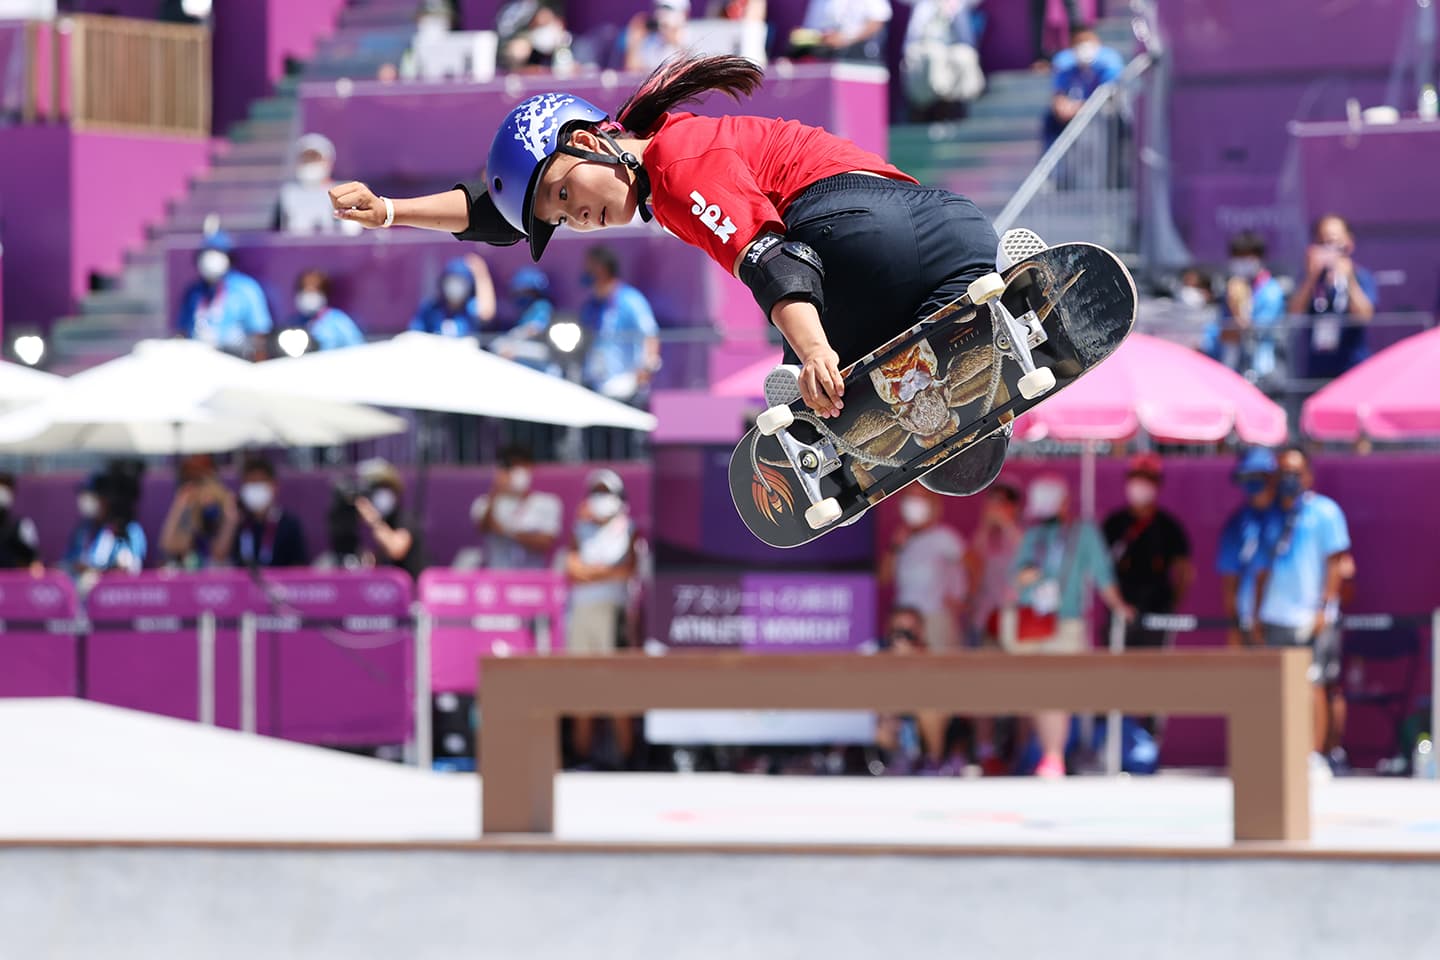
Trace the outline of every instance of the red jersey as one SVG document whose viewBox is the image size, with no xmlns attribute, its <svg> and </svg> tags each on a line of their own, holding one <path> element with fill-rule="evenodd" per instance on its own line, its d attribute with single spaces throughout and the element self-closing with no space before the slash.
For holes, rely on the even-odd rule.
<svg viewBox="0 0 1440 960">
<path fill-rule="evenodd" d="M 834 175 L 854 171 L 865 171 L 912 183 L 918 182 L 871 152 L 819 128 L 792 121 L 746 116 L 715 118 L 675 112 L 666 114 L 644 153 L 643 164 L 651 179 L 651 207 L 656 219 L 679 238 L 704 250 L 729 273 L 740 253 L 764 231 L 784 232 L 783 214 L 793 200 L 813 183 Z"/>
</svg>

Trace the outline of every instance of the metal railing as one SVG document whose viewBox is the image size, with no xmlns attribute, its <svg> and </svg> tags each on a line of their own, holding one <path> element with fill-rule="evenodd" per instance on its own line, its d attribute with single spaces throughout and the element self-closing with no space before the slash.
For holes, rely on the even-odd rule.
<svg viewBox="0 0 1440 960">
<path fill-rule="evenodd" d="M 6 113 L 17 114 L 24 121 L 63 120 L 78 130 L 90 129 L 208 136 L 211 122 L 211 46 L 208 28 L 107 16 L 73 15 L 51 23 L 27 22 L 21 32 L 9 31 L 0 37 L 6 44 L 0 102 Z"/>
</svg>

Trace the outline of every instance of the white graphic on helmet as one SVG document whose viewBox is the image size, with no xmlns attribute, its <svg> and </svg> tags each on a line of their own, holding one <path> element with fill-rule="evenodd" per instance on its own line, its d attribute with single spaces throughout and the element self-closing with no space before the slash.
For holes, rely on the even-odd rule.
<svg viewBox="0 0 1440 960">
<path fill-rule="evenodd" d="M 516 128 L 515 139 L 521 142 L 537 161 L 545 159 L 547 155 L 547 142 L 557 126 L 556 115 L 563 107 L 575 102 L 575 97 L 563 94 L 546 94 L 532 98 L 524 104 L 515 117 Z"/>
</svg>

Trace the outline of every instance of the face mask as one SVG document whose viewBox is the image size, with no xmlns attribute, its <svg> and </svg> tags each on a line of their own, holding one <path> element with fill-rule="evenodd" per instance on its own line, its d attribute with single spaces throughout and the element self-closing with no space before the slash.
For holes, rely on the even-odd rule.
<svg viewBox="0 0 1440 960">
<path fill-rule="evenodd" d="M 1074 48 L 1077 59 L 1080 64 L 1086 66 L 1092 65 L 1097 58 L 1100 51 L 1100 43 L 1087 41 L 1078 45 Z"/>
<path fill-rule="evenodd" d="M 901 518 L 908 526 L 917 527 L 923 526 L 931 517 L 931 506 L 924 498 L 909 497 L 901 500 L 900 507 Z"/>
<path fill-rule="evenodd" d="M 98 516 L 100 509 L 100 503 L 98 498 L 94 493 L 81 493 L 77 498 L 77 512 L 83 518 L 92 519 Z"/>
<path fill-rule="evenodd" d="M 268 510 L 273 502 L 274 494 L 273 488 L 266 482 L 251 482 L 243 484 L 240 490 L 240 499 L 245 508 L 253 514 L 260 514 Z"/>
<path fill-rule="evenodd" d="M 372 492 L 370 499 L 372 504 L 381 515 L 388 517 L 394 512 L 398 504 L 396 493 L 387 488 L 380 488 Z"/>
<path fill-rule="evenodd" d="M 1063 504 L 1065 497 L 1065 490 L 1057 486 L 1044 485 L 1035 487 L 1030 490 L 1028 501 L 1028 511 L 1033 518 L 1044 520 L 1052 519 L 1057 516 Z"/>
<path fill-rule="evenodd" d="M 561 44 L 564 37 L 564 30 L 558 24 L 546 24 L 529 31 L 529 39 L 534 50 L 542 54 L 552 54 Z"/>
<path fill-rule="evenodd" d="M 917 644 L 918 638 L 914 631 L 906 629 L 898 629 L 890 632 L 887 638 L 891 646 L 903 643 L 913 645 Z"/>
<path fill-rule="evenodd" d="M 1287 472 L 1280 475 L 1277 485 L 1277 492 L 1282 498 L 1291 499 L 1299 496 L 1303 491 L 1303 481 L 1300 474 Z"/>
<path fill-rule="evenodd" d="M 444 279 L 441 284 L 442 295 L 448 303 L 458 305 L 466 301 L 470 294 L 470 285 L 463 277 L 453 276 Z"/>
<path fill-rule="evenodd" d="M 1248 499 L 1252 499 L 1260 495 L 1266 490 L 1267 482 L 1264 478 L 1254 477 L 1241 479 L 1239 483 L 1240 488 Z"/>
<path fill-rule="evenodd" d="M 0 486 L 0 511 L 8 511 L 13 505 L 13 491 L 7 487 Z"/>
<path fill-rule="evenodd" d="M 605 522 L 617 515 L 622 505 L 622 501 L 618 495 L 606 492 L 597 492 L 589 495 L 587 499 L 587 506 L 591 514 L 597 521 Z"/>
<path fill-rule="evenodd" d="M 1260 272 L 1261 266 L 1258 261 L 1248 258 L 1230 260 L 1228 270 L 1230 275 L 1252 281 Z"/>
<path fill-rule="evenodd" d="M 323 161 L 313 161 L 297 165 L 296 171 L 296 179 L 300 184 L 312 187 L 321 185 L 329 180 L 331 171 L 328 164 Z"/>
<path fill-rule="evenodd" d="M 1150 481 L 1138 478 L 1133 478 L 1127 481 L 1125 489 L 1125 495 L 1127 502 L 1132 508 L 1146 508 L 1155 502 L 1157 491 L 1156 486 Z"/>
<path fill-rule="evenodd" d="M 529 491 L 532 479 L 529 468 L 516 466 L 509 470 L 509 489 L 516 494 L 523 495 Z"/>
<path fill-rule="evenodd" d="M 203 280 L 209 283 L 215 283 L 227 273 L 230 267 L 230 259 L 226 253 L 218 250 L 206 250 L 200 254 L 197 260 L 197 271 Z"/>
<path fill-rule="evenodd" d="M 1190 287 L 1182 287 L 1177 294 L 1177 300 L 1186 306 L 1193 308 L 1199 308 L 1206 305 L 1206 298 L 1204 292 L 1198 288 Z"/>
<path fill-rule="evenodd" d="M 308 290 L 297 293 L 295 299 L 295 306 L 298 313 L 307 317 L 317 315 L 327 306 L 326 296 L 318 291 Z"/>
</svg>

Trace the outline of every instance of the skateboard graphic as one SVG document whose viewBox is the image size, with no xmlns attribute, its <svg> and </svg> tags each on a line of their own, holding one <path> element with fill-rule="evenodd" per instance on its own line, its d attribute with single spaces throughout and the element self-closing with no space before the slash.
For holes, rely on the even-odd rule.
<svg viewBox="0 0 1440 960">
<path fill-rule="evenodd" d="M 982 441 L 1008 429 L 1011 420 L 1059 392 L 1113 353 L 1133 327 L 1137 301 L 1133 278 L 1110 251 L 1092 244 L 1070 243 L 1038 250 L 1000 274 L 988 274 L 971 283 L 968 292 L 844 370 L 844 407 L 837 418 L 820 419 L 791 390 L 771 386 L 780 369 L 767 380 L 767 408 L 739 443 L 731 459 L 729 478 L 732 498 L 747 527 L 761 540 L 775 547 L 796 547 L 856 518 L 880 501 L 946 463 L 925 483 L 944 489 L 935 478 L 964 465 L 953 457 L 980 456 Z M 989 445 L 1003 458 L 1004 440 Z"/>
</svg>

